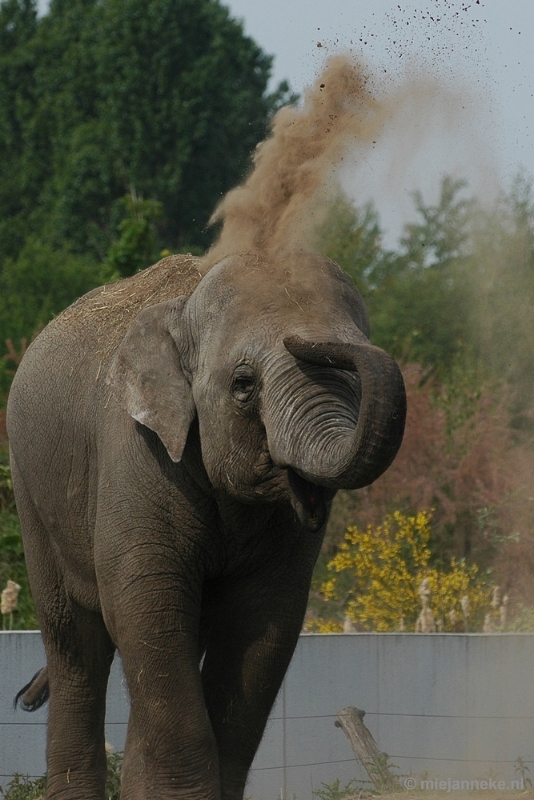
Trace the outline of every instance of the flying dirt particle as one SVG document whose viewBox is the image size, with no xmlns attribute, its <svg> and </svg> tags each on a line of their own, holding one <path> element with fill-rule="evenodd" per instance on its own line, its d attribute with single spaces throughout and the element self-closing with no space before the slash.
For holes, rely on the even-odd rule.
<svg viewBox="0 0 534 800">
<path fill-rule="evenodd" d="M 322 48 L 323 46 L 321 42 L 317 42 L 317 46 L 318 48 Z"/>
</svg>

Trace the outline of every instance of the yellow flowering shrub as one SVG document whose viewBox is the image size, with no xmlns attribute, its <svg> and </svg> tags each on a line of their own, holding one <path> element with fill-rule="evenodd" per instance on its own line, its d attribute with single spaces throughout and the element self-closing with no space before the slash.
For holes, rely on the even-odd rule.
<svg viewBox="0 0 534 800">
<path fill-rule="evenodd" d="M 332 609 L 340 609 L 358 630 L 378 631 L 413 630 L 421 608 L 419 588 L 424 578 L 428 579 L 431 593 L 430 608 L 440 629 L 448 631 L 480 628 L 484 609 L 489 603 L 489 589 L 479 575 L 477 566 L 452 559 L 445 569 L 431 566 L 431 551 L 429 545 L 431 534 L 431 514 L 424 510 L 410 517 L 398 511 L 388 515 L 381 525 L 361 530 L 354 526 L 347 529 L 344 540 L 337 555 L 329 562 L 327 568 L 331 576 L 319 587 L 325 601 L 332 601 Z M 310 628 L 322 632 L 342 631 L 343 625 L 338 615 L 332 619 L 323 611 L 323 616 L 313 622 Z M 467 597 L 470 603 L 467 620 L 461 604 L 462 597 Z"/>
</svg>

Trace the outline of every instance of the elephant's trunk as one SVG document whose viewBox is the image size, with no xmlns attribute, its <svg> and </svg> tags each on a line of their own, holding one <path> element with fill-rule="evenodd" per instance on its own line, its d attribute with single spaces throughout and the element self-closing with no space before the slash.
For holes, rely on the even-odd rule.
<svg viewBox="0 0 534 800">
<path fill-rule="evenodd" d="M 378 478 L 392 462 L 402 442 L 406 412 L 406 397 L 403 379 L 399 368 L 393 359 L 382 350 L 372 345 L 362 335 L 362 341 L 357 343 L 305 341 L 296 335 L 284 339 L 285 348 L 301 363 L 329 369 L 323 372 L 328 378 L 330 370 L 342 370 L 358 374 L 361 386 L 361 397 L 358 412 L 356 396 L 353 392 L 346 405 L 346 411 L 339 402 L 328 419 L 329 410 L 326 406 L 318 418 L 306 420 L 305 414 L 301 421 L 307 430 L 283 443 L 273 444 L 278 451 L 278 461 L 282 460 L 303 479 L 311 484 L 336 489 L 342 488 L 355 489 L 368 485 Z"/>
</svg>

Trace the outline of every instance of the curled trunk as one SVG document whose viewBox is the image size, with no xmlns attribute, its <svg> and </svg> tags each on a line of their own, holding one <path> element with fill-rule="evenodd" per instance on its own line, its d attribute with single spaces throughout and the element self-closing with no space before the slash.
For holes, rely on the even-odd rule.
<svg viewBox="0 0 534 800">
<path fill-rule="evenodd" d="M 311 402 L 304 392 L 300 410 L 296 401 L 292 401 L 295 430 L 289 436 L 287 429 L 271 436 L 269 444 L 273 459 L 293 470 L 303 479 L 311 484 L 336 489 L 355 489 L 368 485 L 378 478 L 392 462 L 401 444 L 406 414 L 406 399 L 403 379 L 399 368 L 395 361 L 381 349 L 371 345 L 365 337 L 356 343 L 307 341 L 296 335 L 284 339 L 285 347 L 297 361 L 300 372 L 306 373 L 306 364 L 319 369 L 324 379 L 315 392 L 316 403 Z M 288 421 L 287 410 L 281 414 Z M 302 410 L 309 403 L 310 411 Z"/>
</svg>

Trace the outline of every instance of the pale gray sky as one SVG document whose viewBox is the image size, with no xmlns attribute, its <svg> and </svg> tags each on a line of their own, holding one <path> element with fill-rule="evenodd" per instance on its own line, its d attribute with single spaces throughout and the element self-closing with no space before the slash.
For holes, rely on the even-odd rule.
<svg viewBox="0 0 534 800">
<path fill-rule="evenodd" d="M 499 186 L 506 187 L 521 165 L 534 176 L 534 0 L 424 0 L 420 2 L 391 0 L 225 0 L 233 15 L 243 20 L 246 32 L 267 52 L 275 56 L 273 84 L 287 77 L 293 89 L 301 93 L 317 76 L 327 55 L 349 49 L 357 56 L 363 56 L 388 89 L 401 79 L 410 65 L 422 66 L 425 72 L 436 77 L 442 90 L 424 104 L 423 114 L 408 106 L 399 122 L 386 131 L 374 151 L 342 175 L 343 186 L 359 202 L 372 198 L 379 208 L 392 242 L 397 237 L 403 223 L 411 216 L 410 192 L 419 187 L 430 202 L 435 199 L 441 176 L 450 173 L 467 177 L 476 192 L 490 198 Z M 41 10 L 46 9 L 46 0 L 40 0 Z"/>
</svg>

